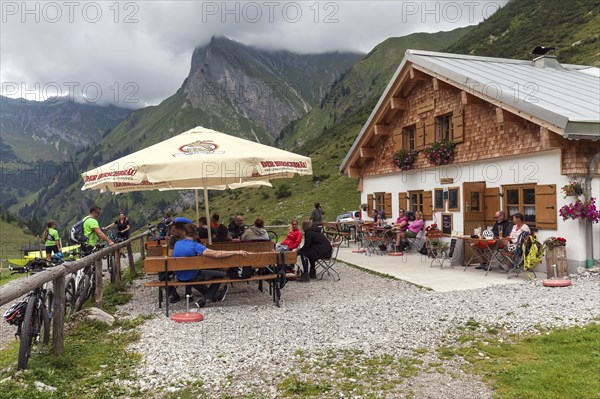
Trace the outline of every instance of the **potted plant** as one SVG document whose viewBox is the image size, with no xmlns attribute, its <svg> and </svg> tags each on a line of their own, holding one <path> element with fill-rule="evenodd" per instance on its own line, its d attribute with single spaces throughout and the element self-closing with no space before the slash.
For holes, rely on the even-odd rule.
<svg viewBox="0 0 600 399">
<path fill-rule="evenodd" d="M 416 150 L 400 150 L 394 154 L 393 158 L 393 162 L 396 167 L 402 171 L 411 169 L 413 164 L 415 161 L 420 151 Z"/>
<path fill-rule="evenodd" d="M 360 206 L 363 211 L 367 211 L 368 207 L 367 203 L 362 203 Z"/>
<path fill-rule="evenodd" d="M 568 219 L 589 221 L 592 223 L 600 223 L 600 210 L 597 209 L 595 203 L 595 198 L 591 196 L 589 200 L 582 201 L 578 199 L 573 203 L 566 205 L 562 206 L 559 211 L 559 215 L 563 218 L 563 222 Z"/>
<path fill-rule="evenodd" d="M 546 250 L 545 256 L 546 260 L 547 276 L 549 277 L 556 277 L 558 278 L 567 275 L 567 263 L 566 244 L 567 240 L 565 238 L 552 236 L 545 240 L 544 243 Z M 556 272 L 554 269 L 554 265 L 556 265 Z"/>
<path fill-rule="evenodd" d="M 577 197 L 583 194 L 584 192 L 584 188 L 582 183 L 578 180 L 574 179 L 566 185 L 561 188 L 561 190 L 563 193 L 565 198 L 569 196 L 573 196 Z"/>
<path fill-rule="evenodd" d="M 455 143 L 453 142 L 447 141 L 439 141 L 432 144 L 426 145 L 423 151 L 426 157 L 431 164 L 438 165 L 448 164 L 453 160 L 454 156 L 454 151 Z"/>
</svg>

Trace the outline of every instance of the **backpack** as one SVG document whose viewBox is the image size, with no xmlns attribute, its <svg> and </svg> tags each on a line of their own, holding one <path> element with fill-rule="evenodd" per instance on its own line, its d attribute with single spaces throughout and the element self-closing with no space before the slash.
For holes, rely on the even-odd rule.
<svg viewBox="0 0 600 399">
<path fill-rule="evenodd" d="M 84 234 L 84 222 L 90 217 L 88 216 L 79 221 L 72 226 L 70 232 L 70 240 L 76 243 L 83 244 L 87 242 L 88 238 Z"/>
</svg>

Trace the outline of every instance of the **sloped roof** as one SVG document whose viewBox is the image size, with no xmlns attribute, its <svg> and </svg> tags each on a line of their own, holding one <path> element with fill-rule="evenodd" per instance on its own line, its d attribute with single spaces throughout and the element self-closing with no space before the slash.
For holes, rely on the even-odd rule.
<svg viewBox="0 0 600 399">
<path fill-rule="evenodd" d="M 369 128 L 377 110 L 383 103 L 408 62 L 425 73 L 446 78 L 449 83 L 454 84 L 469 93 L 497 103 L 504 107 L 533 116 L 557 127 L 565 138 L 588 139 L 600 139 L 600 68 L 577 65 L 559 64 L 555 61 L 549 62 L 550 67 L 537 67 L 533 61 L 497 58 L 412 50 L 407 50 L 404 58 L 339 169 L 344 170 L 351 155 L 355 150 L 361 138 Z"/>
</svg>

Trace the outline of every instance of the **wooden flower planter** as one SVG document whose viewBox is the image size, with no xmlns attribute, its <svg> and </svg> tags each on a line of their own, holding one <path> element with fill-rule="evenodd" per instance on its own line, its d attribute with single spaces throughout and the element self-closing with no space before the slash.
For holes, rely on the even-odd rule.
<svg viewBox="0 0 600 399">
<path fill-rule="evenodd" d="M 545 257 L 547 270 L 547 274 L 548 278 L 554 277 L 554 270 L 553 265 L 557 264 L 556 273 L 556 277 L 561 278 L 567 275 L 567 261 L 566 246 L 561 246 L 551 249 L 546 249 Z"/>
</svg>

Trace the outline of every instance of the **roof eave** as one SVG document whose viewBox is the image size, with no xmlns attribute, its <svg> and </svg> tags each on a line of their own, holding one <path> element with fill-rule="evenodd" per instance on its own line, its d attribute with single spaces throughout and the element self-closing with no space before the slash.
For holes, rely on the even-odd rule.
<svg viewBox="0 0 600 399">
<path fill-rule="evenodd" d="M 563 134 L 564 138 L 569 139 L 580 140 L 580 139 L 596 141 L 596 140 L 600 140 L 600 121 L 589 122 L 587 121 L 569 121 L 566 126 Z"/>
</svg>

